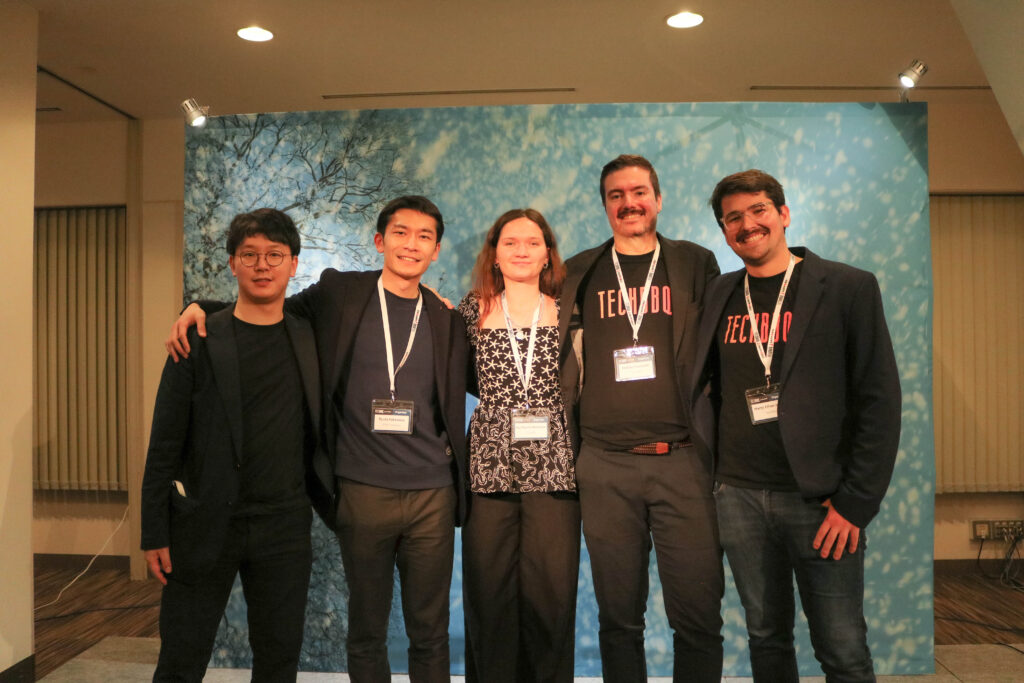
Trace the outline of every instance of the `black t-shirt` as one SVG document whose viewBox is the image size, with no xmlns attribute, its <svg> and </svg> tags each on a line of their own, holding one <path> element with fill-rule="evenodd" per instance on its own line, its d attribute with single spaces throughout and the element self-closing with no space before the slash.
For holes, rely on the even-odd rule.
<svg viewBox="0 0 1024 683">
<path fill-rule="evenodd" d="M 372 431 L 371 406 L 374 399 L 390 399 L 390 385 L 379 297 L 375 294 L 370 299 L 363 314 L 355 341 L 349 376 L 343 399 L 338 442 L 340 456 L 336 468 L 336 474 L 362 483 L 391 489 L 412 490 L 444 487 L 453 483 L 448 442 L 440 416 L 434 372 L 434 354 L 430 322 L 424 306 L 408 360 L 396 376 L 396 399 L 414 401 L 413 434 L 379 434 Z M 417 300 L 400 297 L 385 290 L 388 312 L 394 368 L 398 367 L 408 343 Z"/>
<path fill-rule="evenodd" d="M 305 484 L 304 441 L 308 419 L 297 362 L 283 321 L 270 325 L 256 325 L 234 318 L 233 323 L 237 349 L 242 407 L 243 436 L 239 502 L 235 515 L 279 512 L 309 505 Z"/>
<path fill-rule="evenodd" d="M 719 452 L 715 477 L 726 483 L 741 487 L 795 492 L 798 488 L 785 454 L 778 421 L 752 425 L 745 397 L 746 390 L 765 385 L 764 368 L 751 335 L 742 279 L 731 294 L 718 325 L 715 349 L 719 368 L 721 408 L 718 430 Z M 749 277 L 751 297 L 763 346 L 766 351 L 772 316 L 785 273 L 781 273 L 767 278 Z M 801 262 L 795 266 L 780 314 L 771 367 L 773 384 L 780 381 L 779 375 L 793 318 L 792 310 L 801 271 Z"/>
<path fill-rule="evenodd" d="M 648 307 L 639 330 L 638 345 L 655 347 L 655 379 L 615 382 L 613 351 L 633 346 L 632 332 L 609 250 L 597 260 L 585 289 L 582 305 L 583 320 L 584 382 L 581 398 L 581 434 L 584 439 L 608 450 L 624 450 L 640 444 L 658 441 L 683 441 L 688 435 L 674 369 L 673 321 L 672 300 L 664 259 L 659 257 L 648 298 Z M 640 300 L 654 251 L 643 255 L 618 255 L 634 316 L 638 313 Z"/>
</svg>

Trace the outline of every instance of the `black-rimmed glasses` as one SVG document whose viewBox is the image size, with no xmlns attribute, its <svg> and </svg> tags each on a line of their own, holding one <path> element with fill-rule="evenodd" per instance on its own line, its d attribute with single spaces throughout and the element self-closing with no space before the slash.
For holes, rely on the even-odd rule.
<svg viewBox="0 0 1024 683">
<path fill-rule="evenodd" d="M 244 251 L 238 254 L 238 259 L 245 267 L 255 267 L 262 256 L 268 267 L 276 267 L 282 264 L 289 255 L 279 251 L 273 251 L 262 253 L 251 251 Z"/>
</svg>

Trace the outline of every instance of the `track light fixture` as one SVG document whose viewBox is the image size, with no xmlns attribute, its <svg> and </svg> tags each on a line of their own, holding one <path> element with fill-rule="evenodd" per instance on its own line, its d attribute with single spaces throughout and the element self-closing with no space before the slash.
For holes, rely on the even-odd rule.
<svg viewBox="0 0 1024 683">
<path fill-rule="evenodd" d="M 899 81 L 902 86 L 907 89 L 915 87 L 928 70 L 927 65 L 919 60 L 914 59 L 906 69 L 899 74 Z"/>
<path fill-rule="evenodd" d="M 206 123 L 209 107 L 201 107 L 194 98 L 188 98 L 181 103 L 180 108 L 184 115 L 187 123 L 194 127 L 201 127 Z"/>
</svg>

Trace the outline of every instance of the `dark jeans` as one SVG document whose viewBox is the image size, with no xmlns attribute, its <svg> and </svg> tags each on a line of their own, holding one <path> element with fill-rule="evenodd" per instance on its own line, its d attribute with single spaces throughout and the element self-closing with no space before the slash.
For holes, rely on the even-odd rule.
<svg viewBox="0 0 1024 683">
<path fill-rule="evenodd" d="M 312 560 L 310 534 L 312 515 L 309 507 L 292 512 L 244 517 L 231 520 L 222 553 L 209 571 L 193 583 L 183 583 L 168 574 L 168 584 L 163 588 L 159 621 L 161 646 L 157 668 L 152 680 L 198 682 L 203 679 L 212 651 L 218 625 L 223 615 L 236 574 L 240 574 L 247 605 L 249 639 L 253 654 L 252 680 L 260 682 L 295 682 L 303 635 L 304 617 Z"/>
<path fill-rule="evenodd" d="M 572 683 L 574 666 L 575 614 L 580 548 L 580 512 L 578 498 L 574 493 L 472 494 L 469 517 L 462 531 L 466 633 L 466 679 L 468 683 Z"/>
<path fill-rule="evenodd" d="M 644 615 L 648 594 L 648 564 L 653 540 L 668 622 L 673 631 L 674 666 L 673 681 L 720 682 L 723 654 L 720 607 L 724 586 L 723 571 L 712 492 L 712 478 L 691 447 L 678 449 L 659 457 L 607 451 L 583 443 L 577 464 L 577 479 L 580 495 L 584 535 L 591 560 L 595 594 L 599 609 L 599 635 L 604 683 L 636 683 L 647 680 L 644 646 Z"/>
<path fill-rule="evenodd" d="M 818 502 L 806 502 L 798 492 L 775 492 L 717 484 L 716 499 L 721 538 L 746 615 L 752 669 L 755 682 L 795 682 L 799 679 L 793 636 L 795 604 L 792 586 L 794 574 L 808 624 L 814 652 L 829 682 L 854 682 L 875 681 L 863 614 L 863 567 L 866 536 L 862 530 L 857 553 L 844 553 L 840 560 L 823 559 L 811 544 L 827 513 Z"/>
<path fill-rule="evenodd" d="M 349 590 L 348 672 L 352 683 L 387 683 L 391 681 L 387 650 L 387 630 L 392 598 L 394 569 L 398 566 L 406 633 L 409 640 L 409 676 L 413 683 L 450 682 L 449 641 L 449 597 L 454 555 L 454 520 L 456 496 L 453 486 L 435 489 L 403 490 L 380 488 L 345 479 L 340 482 L 337 525 L 343 563 Z"/>
</svg>

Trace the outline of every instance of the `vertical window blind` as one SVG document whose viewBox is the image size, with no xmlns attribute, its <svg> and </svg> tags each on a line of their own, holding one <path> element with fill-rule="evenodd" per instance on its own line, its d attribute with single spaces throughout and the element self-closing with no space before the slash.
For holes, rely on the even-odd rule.
<svg viewBox="0 0 1024 683">
<path fill-rule="evenodd" d="M 933 354 L 937 489 L 939 493 L 1024 491 L 1024 365 L 1021 352 L 1024 330 L 1024 196 L 932 196 L 930 204 L 934 283 Z"/>
<path fill-rule="evenodd" d="M 49 208 L 36 210 L 35 317 L 35 445 L 34 482 L 36 489 L 61 490 L 127 490 L 126 385 L 126 212 L 124 207 Z"/>
</svg>

